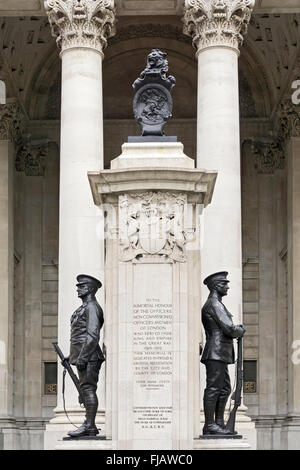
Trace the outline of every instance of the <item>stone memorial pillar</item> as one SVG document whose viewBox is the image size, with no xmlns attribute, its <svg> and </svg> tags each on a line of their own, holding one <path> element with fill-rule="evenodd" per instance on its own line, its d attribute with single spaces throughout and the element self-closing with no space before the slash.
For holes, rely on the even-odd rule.
<svg viewBox="0 0 300 470">
<path fill-rule="evenodd" d="M 103 168 L 103 122 L 102 99 L 102 68 L 103 52 L 109 36 L 113 34 L 114 26 L 114 0 L 45 0 L 45 6 L 53 34 L 57 39 L 57 45 L 61 51 L 62 67 L 61 130 L 60 165 L 59 278 L 58 342 L 65 355 L 69 355 L 70 325 L 70 316 L 79 306 L 75 285 L 77 274 L 88 274 L 104 281 L 103 225 L 100 212 L 95 208 L 91 199 L 87 175 L 88 170 Z M 70 424 L 64 414 L 61 395 L 61 368 L 59 368 L 58 392 L 58 405 L 55 411 L 56 416 L 47 427 L 45 435 L 45 449 L 53 448 L 58 436 L 62 435 L 66 429 L 70 430 Z M 66 388 L 66 404 L 70 417 L 75 423 L 82 422 L 83 413 L 78 403 L 77 393 L 73 384 L 67 379 Z M 104 423 L 104 389 L 100 385 L 104 381 L 103 370 L 99 382 L 99 407 L 102 411 L 99 421 Z M 99 302 L 103 304 L 103 295 L 100 290 Z"/>
<path fill-rule="evenodd" d="M 242 256 L 240 153 L 239 101 L 238 66 L 239 48 L 243 41 L 255 2 L 255 0 L 185 0 L 184 32 L 192 37 L 197 50 L 196 54 L 198 62 L 198 105 L 197 128 L 197 168 L 218 169 L 218 179 L 216 185 L 213 204 L 205 212 L 202 218 L 203 229 L 202 272 L 204 276 L 224 270 L 230 273 L 230 292 L 226 301 L 230 312 L 234 315 L 233 323 L 242 323 Z M 247 417 L 240 414 L 238 418 L 241 434 L 247 435 L 252 445 L 255 446 L 254 426 Z M 207 288 L 203 286 L 203 299 L 207 294 Z M 205 384 L 205 375 L 201 383 Z M 250 425 L 251 431 L 245 431 Z"/>
<path fill-rule="evenodd" d="M 200 264 L 199 213 L 210 203 L 217 172 L 194 169 L 194 161 L 183 154 L 183 144 L 175 142 L 140 142 L 123 143 L 121 156 L 111 162 L 111 169 L 89 173 L 95 205 L 104 205 L 106 213 L 106 288 L 107 398 L 106 431 L 115 449 L 193 449 L 193 438 L 199 435 L 199 343 L 201 335 L 200 300 L 201 269 Z"/>
</svg>

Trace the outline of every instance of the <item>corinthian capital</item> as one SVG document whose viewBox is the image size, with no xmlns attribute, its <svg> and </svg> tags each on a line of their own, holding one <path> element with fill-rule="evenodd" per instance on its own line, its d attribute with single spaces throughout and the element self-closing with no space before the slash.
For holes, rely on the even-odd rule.
<svg viewBox="0 0 300 470">
<path fill-rule="evenodd" d="M 231 47 L 238 50 L 243 41 L 243 37 L 246 33 L 251 14 L 255 4 L 255 0 L 185 0 L 185 11 L 183 19 L 184 25 L 184 33 L 191 36 L 194 44 L 199 51 L 206 48 L 214 46 L 224 46 Z"/>
<path fill-rule="evenodd" d="M 107 38 L 115 34 L 115 29 L 114 25 L 115 17 L 114 0 L 44 0 L 46 12 L 47 12 L 53 36 L 57 38 L 57 44 L 60 49 L 64 50 L 76 47 L 85 47 L 95 49 L 102 53 L 107 44 Z"/>
</svg>

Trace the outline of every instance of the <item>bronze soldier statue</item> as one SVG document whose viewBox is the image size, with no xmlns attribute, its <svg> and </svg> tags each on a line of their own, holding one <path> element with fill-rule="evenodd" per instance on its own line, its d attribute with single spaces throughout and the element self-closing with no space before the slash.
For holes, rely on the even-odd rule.
<svg viewBox="0 0 300 470">
<path fill-rule="evenodd" d="M 104 323 L 103 312 L 94 295 L 103 284 L 94 277 L 86 275 L 79 275 L 77 278 L 77 288 L 78 296 L 82 301 L 82 305 L 73 314 L 71 318 L 71 340 L 69 362 L 77 367 L 81 393 L 86 411 L 86 418 L 83 424 L 76 431 L 67 433 L 71 437 L 92 436 L 96 436 L 99 432 L 95 424 L 95 419 L 98 407 L 98 400 L 96 392 L 100 369 L 102 363 L 105 359 L 103 354 L 99 345 L 100 331 Z"/>
<path fill-rule="evenodd" d="M 224 417 L 224 413 L 227 401 L 231 391 L 230 377 L 228 371 L 228 364 L 235 363 L 233 343 L 233 338 L 242 337 L 247 329 L 242 325 L 234 325 L 232 321 L 232 315 L 226 308 L 222 301 L 222 297 L 226 295 L 229 288 L 227 279 L 228 273 L 224 271 L 213 274 L 207 277 L 204 281 L 210 291 L 208 298 L 202 309 L 202 321 L 206 335 L 206 344 L 202 355 L 201 362 L 205 364 L 207 376 L 206 388 L 204 392 L 204 404 L 205 424 L 203 428 L 203 435 L 227 435 L 232 434 L 225 428 Z"/>
</svg>

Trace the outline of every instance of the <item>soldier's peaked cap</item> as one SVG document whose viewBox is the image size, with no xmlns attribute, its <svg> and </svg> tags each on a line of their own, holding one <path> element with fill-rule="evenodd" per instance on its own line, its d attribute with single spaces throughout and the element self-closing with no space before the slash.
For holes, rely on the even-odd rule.
<svg viewBox="0 0 300 470">
<path fill-rule="evenodd" d="M 221 281 L 230 282 L 227 278 L 228 274 L 229 273 L 225 271 L 221 271 L 210 275 L 204 279 L 203 284 L 205 285 L 209 285 L 213 283 Z"/>
<path fill-rule="evenodd" d="M 89 275 L 88 275 L 81 274 L 77 276 L 77 286 L 83 284 L 90 284 L 99 289 L 102 285 L 101 281 Z"/>
</svg>

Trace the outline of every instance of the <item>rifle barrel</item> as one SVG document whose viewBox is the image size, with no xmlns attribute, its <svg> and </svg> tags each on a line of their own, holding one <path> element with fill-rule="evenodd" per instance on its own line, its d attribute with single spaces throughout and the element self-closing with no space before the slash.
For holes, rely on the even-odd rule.
<svg viewBox="0 0 300 470">
<path fill-rule="evenodd" d="M 78 378 L 74 372 L 68 360 L 67 361 L 61 350 L 59 347 L 57 342 L 52 342 L 54 348 L 57 354 L 60 358 L 63 366 L 67 371 L 77 390 L 79 395 L 79 402 L 84 404 L 84 400 L 82 392 L 80 387 L 80 383 Z"/>
</svg>

